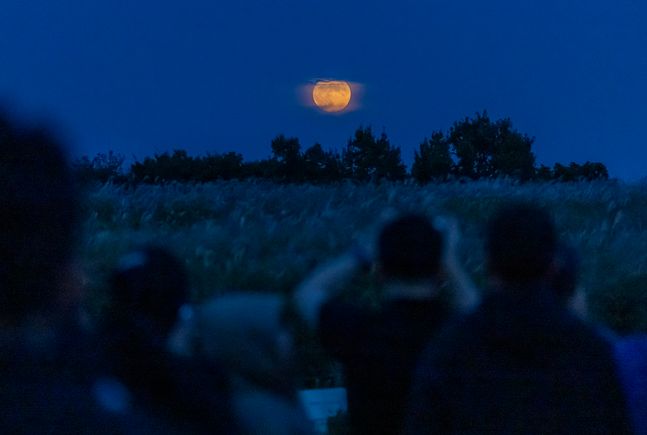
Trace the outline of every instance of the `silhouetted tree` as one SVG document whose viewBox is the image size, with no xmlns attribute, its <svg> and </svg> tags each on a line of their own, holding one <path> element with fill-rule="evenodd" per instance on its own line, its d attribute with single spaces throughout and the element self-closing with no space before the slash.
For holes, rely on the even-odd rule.
<svg viewBox="0 0 647 435">
<path fill-rule="evenodd" d="M 509 118 L 505 118 L 497 121 L 495 124 L 496 137 L 495 135 L 491 162 L 495 177 L 501 175 L 510 176 L 522 180 L 527 180 L 532 178 L 534 174 L 535 157 L 531 150 L 534 139 L 513 129 L 512 124 Z"/>
<path fill-rule="evenodd" d="M 453 165 L 448 142 L 441 131 L 432 133 L 431 140 L 425 139 L 419 146 L 419 150 L 414 152 L 414 161 L 412 167 L 412 177 L 419 183 L 427 183 L 433 180 L 438 180 L 442 181 L 447 179 L 451 172 Z"/>
<path fill-rule="evenodd" d="M 584 181 L 603 180 L 608 179 L 608 172 L 606 167 L 601 163 L 597 163 L 587 162 L 582 165 L 574 162 L 570 162 L 569 166 L 565 166 L 558 163 L 555 164 L 553 171 L 555 179 L 564 182 Z"/>
<path fill-rule="evenodd" d="M 109 151 L 108 154 L 102 153 L 98 153 L 91 161 L 88 156 L 84 156 L 77 160 L 72 165 L 73 171 L 77 179 L 81 184 L 98 183 L 117 182 L 124 181 L 125 177 L 122 172 L 122 167 L 125 159 L 123 155 L 114 153 L 113 151 Z"/>
<path fill-rule="evenodd" d="M 314 183 L 328 183 L 341 180 L 343 173 L 342 164 L 339 155 L 331 151 L 324 151 L 321 145 L 317 143 L 305 150 L 303 155 L 304 171 L 304 180 Z"/>
<path fill-rule="evenodd" d="M 582 177 L 586 180 L 590 181 L 593 180 L 608 180 L 609 176 L 608 171 L 606 167 L 603 163 L 597 162 L 589 162 L 587 161 L 581 168 Z"/>
<path fill-rule="evenodd" d="M 196 180 L 204 182 L 216 180 L 229 180 L 243 177 L 243 157 L 240 153 L 232 152 L 228 152 L 220 155 L 210 155 L 203 157 L 194 159 L 196 168 L 195 176 Z"/>
<path fill-rule="evenodd" d="M 131 173 L 135 181 L 141 181 L 151 183 L 174 181 L 186 182 L 189 181 L 195 181 L 196 167 L 194 159 L 188 155 L 185 150 L 175 150 L 171 156 L 167 153 L 157 154 L 152 158 L 147 158 L 142 162 L 136 162 L 131 167 Z"/>
<path fill-rule="evenodd" d="M 567 167 L 559 163 L 555 163 L 553 170 L 554 177 L 559 181 L 564 182 L 569 182 L 578 181 L 580 169 L 578 164 L 571 162 Z"/>
<path fill-rule="evenodd" d="M 271 143 L 272 153 L 272 159 L 277 162 L 275 178 L 279 180 L 290 182 L 297 182 L 303 180 L 303 159 L 301 153 L 301 147 L 298 138 L 287 138 L 281 134 L 274 138 Z"/>
<path fill-rule="evenodd" d="M 342 158 L 345 175 L 358 181 L 377 181 L 382 179 L 393 180 L 403 180 L 406 175 L 406 167 L 402 162 L 400 148 L 391 145 L 385 133 L 382 133 L 378 139 L 375 138 L 370 127 L 362 128 L 361 126 L 355 133 L 353 138 L 349 140 L 346 148 L 343 153 Z"/>
<path fill-rule="evenodd" d="M 131 165 L 129 174 L 125 175 L 120 171 L 125 157 L 114 153 L 99 154 L 91 161 L 86 155 L 74 164 L 80 181 L 161 183 L 170 181 L 191 182 L 253 178 L 259 178 L 283 182 L 331 183 L 346 178 L 361 182 L 387 180 L 403 180 L 406 176 L 406 168 L 402 161 L 400 147 L 392 146 L 385 132 L 376 138 L 370 127 L 358 127 L 341 154 L 325 150 L 318 142 L 302 152 L 298 138 L 278 135 L 271 142 L 272 155 L 269 159 L 245 162 L 241 154 L 233 152 L 191 158 L 184 149 L 156 155 Z M 426 138 L 414 153 L 414 160 L 411 172 L 414 179 L 420 183 L 445 180 L 452 174 L 475 179 L 486 177 L 510 176 L 521 180 L 534 179 L 544 181 L 586 181 L 609 178 L 607 168 L 600 162 L 571 163 L 567 166 L 556 163 L 552 169 L 544 165 L 535 168 L 535 157 L 531 150 L 534 139 L 513 129 L 511 121 L 507 118 L 492 122 L 486 112 L 477 113 L 474 119 L 467 118 L 454 124 L 447 135 L 440 131 L 433 132 L 430 140 Z"/>
<path fill-rule="evenodd" d="M 477 113 L 474 119 L 465 118 L 465 120 L 455 123 L 449 131 L 449 143 L 453 148 L 458 160 L 456 167 L 458 174 L 472 178 L 493 177 L 503 175 L 511 176 L 522 179 L 527 179 L 533 177 L 535 157 L 531 150 L 533 139 L 514 130 L 509 119 L 502 119 L 492 123 L 485 111 L 481 114 Z"/>
<path fill-rule="evenodd" d="M 278 172 L 277 163 L 275 160 L 269 159 L 257 160 L 259 161 L 244 162 L 242 166 L 242 178 L 272 179 L 276 177 Z"/>
<path fill-rule="evenodd" d="M 449 141 L 453 148 L 458 160 L 456 169 L 459 175 L 474 178 L 489 176 L 493 173 L 490 162 L 492 153 L 495 130 L 485 112 L 483 115 L 477 113 L 476 118 L 472 120 L 466 117 L 463 121 L 455 123 L 449 131 Z"/>
</svg>

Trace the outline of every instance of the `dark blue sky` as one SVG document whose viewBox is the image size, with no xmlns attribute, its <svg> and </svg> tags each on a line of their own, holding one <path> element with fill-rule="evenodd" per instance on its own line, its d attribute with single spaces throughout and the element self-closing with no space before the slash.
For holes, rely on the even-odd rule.
<svg viewBox="0 0 647 435">
<path fill-rule="evenodd" d="M 278 132 L 299 137 L 304 148 L 318 140 L 324 147 L 341 149 L 359 124 L 370 125 L 379 132 L 384 129 L 409 163 L 419 142 L 437 128 L 446 130 L 454 121 L 486 109 L 492 118 L 510 117 L 517 129 L 536 137 L 534 149 L 540 163 L 595 160 L 606 163 L 612 175 L 632 181 L 647 175 L 647 3 L 643 0 L 512 0 L 490 1 L 462 0 L 413 0 L 357 2 L 330 0 L 188 0 L 183 2 L 156 0 L 3 0 L 0 15 L 0 97 L 30 114 L 42 114 L 61 123 L 77 154 L 114 150 L 138 158 L 180 147 L 194 153 L 240 151 L 248 160 L 269 156 L 269 142 Z M 324 115 L 302 105 L 297 96 L 299 87 L 316 78 L 339 78 L 363 84 L 364 92 L 360 109 L 340 116 Z"/>
</svg>

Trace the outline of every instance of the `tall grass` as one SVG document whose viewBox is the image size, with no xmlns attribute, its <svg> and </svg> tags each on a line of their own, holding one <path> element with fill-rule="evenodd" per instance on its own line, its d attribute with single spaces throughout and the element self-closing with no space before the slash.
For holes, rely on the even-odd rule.
<svg viewBox="0 0 647 435">
<path fill-rule="evenodd" d="M 256 290 L 288 293 L 314 266 L 348 248 L 355 239 L 369 237 L 382 217 L 393 212 L 419 211 L 430 215 L 451 214 L 461 221 L 463 237 L 462 250 L 463 260 L 477 283 L 484 285 L 483 224 L 498 206 L 510 200 L 526 200 L 545 207 L 555 216 L 561 236 L 579 248 L 583 258 L 581 282 L 587 293 L 594 318 L 621 333 L 647 331 L 647 184 L 629 185 L 613 181 L 585 183 L 537 184 L 516 184 L 504 181 L 457 183 L 422 186 L 404 183 L 372 185 L 341 184 L 332 186 L 279 185 L 266 182 L 230 181 L 198 185 L 173 184 L 161 186 L 120 187 L 108 184 L 90 189 L 84 203 L 84 221 L 81 253 L 88 273 L 93 312 L 99 316 L 105 301 L 105 282 L 118 257 L 129 249 L 150 242 L 167 246 L 183 258 L 191 274 L 194 300 L 198 301 L 212 295 L 234 290 Z M 375 286 L 368 285 L 356 296 L 369 302 L 376 300 Z M 311 373 L 321 373 L 321 354 L 311 351 Z"/>
</svg>

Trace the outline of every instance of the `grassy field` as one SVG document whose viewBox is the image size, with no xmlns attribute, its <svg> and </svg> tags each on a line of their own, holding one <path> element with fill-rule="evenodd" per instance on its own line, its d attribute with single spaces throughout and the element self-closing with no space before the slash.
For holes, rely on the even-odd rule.
<svg viewBox="0 0 647 435">
<path fill-rule="evenodd" d="M 357 238 L 365 238 L 373 232 L 380 216 L 395 211 L 420 211 L 431 215 L 442 213 L 455 215 L 461 223 L 463 235 L 462 257 L 477 283 L 483 283 L 482 226 L 496 207 L 509 200 L 527 200 L 546 207 L 553 213 L 562 236 L 580 249 L 583 257 L 582 283 L 589 297 L 594 316 L 619 332 L 647 331 L 647 185 L 610 182 L 518 185 L 503 181 L 456 183 L 422 186 L 403 184 L 314 186 L 306 185 L 279 185 L 263 182 L 232 182 L 197 185 L 140 186 L 128 188 L 106 185 L 88 190 L 84 208 L 85 216 L 81 249 L 90 281 L 93 309 L 99 313 L 105 299 L 105 278 L 121 254 L 142 243 L 152 242 L 168 246 L 184 259 L 191 274 L 195 300 L 237 289 L 288 292 L 317 264 L 343 251 Z M 375 301 L 375 295 L 365 291 L 359 297 Z"/>
</svg>

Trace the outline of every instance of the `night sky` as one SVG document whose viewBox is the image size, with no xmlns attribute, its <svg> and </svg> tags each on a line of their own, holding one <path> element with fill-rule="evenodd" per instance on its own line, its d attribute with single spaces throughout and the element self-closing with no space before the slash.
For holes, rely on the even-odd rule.
<svg viewBox="0 0 647 435">
<path fill-rule="evenodd" d="M 188 0 L 183 2 L 155 0 L 3 0 L 0 9 L 0 99 L 23 113 L 53 120 L 60 124 L 76 156 L 112 150 L 136 158 L 180 148 L 194 154 L 239 151 L 248 159 L 266 158 L 270 153 L 270 140 L 279 133 L 299 137 L 304 148 L 318 141 L 326 148 L 341 149 L 359 125 L 371 125 L 377 133 L 385 131 L 410 164 L 414 148 L 435 130 L 447 130 L 455 121 L 487 109 L 491 118 L 510 117 L 515 128 L 536 138 L 534 149 L 539 163 L 603 161 L 613 176 L 632 181 L 647 175 L 647 3 L 643 0 L 515 0 L 487 1 L 465 0 L 396 1 L 376 0 L 360 2 L 329 0 Z M 355 110 L 341 115 L 326 115 L 306 106 L 299 99 L 299 89 L 318 78 L 344 79 L 361 85 L 364 93 Z"/>
</svg>

